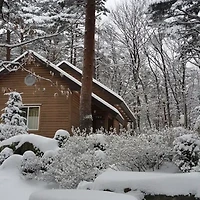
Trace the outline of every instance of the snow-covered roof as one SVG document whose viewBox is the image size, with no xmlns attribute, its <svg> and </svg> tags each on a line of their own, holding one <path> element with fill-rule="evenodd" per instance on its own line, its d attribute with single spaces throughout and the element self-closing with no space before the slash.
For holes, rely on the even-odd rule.
<svg viewBox="0 0 200 200">
<path fill-rule="evenodd" d="M 102 88 L 114 96 L 122 102 L 122 106 L 124 110 L 130 114 L 128 115 L 132 115 L 130 116 L 132 117 L 128 116 L 133 119 L 134 117 L 135 119 L 134 115 L 126 103 L 122 97 L 112 90 L 100 82 L 93 78 L 93 83 L 94 83 Z M 61 66 L 63 64 L 65 64 L 77 72 L 82 75 L 82 70 L 81 70 L 72 64 L 67 61 L 62 61 L 55 66 L 59 66 L 57 67 Z"/>
<path fill-rule="evenodd" d="M 124 101 L 122 97 L 120 96 L 115 92 L 100 82 L 93 78 L 93 82 L 101 87 L 116 97 L 122 101 Z M 64 63 L 69 66 L 77 72 L 81 74 L 82 74 L 82 70 L 81 70 L 67 61 L 62 61 L 56 65 L 59 66 L 63 64 Z"/>
<path fill-rule="evenodd" d="M 27 51 L 21 55 L 13 61 L 7 66 L 11 66 L 11 64 L 18 61 L 30 53 L 38 59 L 44 63 L 48 66 L 52 68 L 58 72 L 63 76 L 70 80 L 80 87 L 81 87 L 82 83 L 73 77 L 56 65 L 55 65 L 45 58 L 39 54 L 31 50 L 30 50 L 28 51 Z M 118 120 L 123 123 L 124 119 L 119 111 L 113 106 L 98 96 L 93 93 L 92 92 L 92 97 L 99 102 L 111 110 L 118 115 Z"/>
<path fill-rule="evenodd" d="M 0 73 L 4 71 L 5 70 L 9 71 L 9 67 L 13 66 L 12 65 L 17 63 L 17 61 L 18 61 L 25 57 L 28 53 L 28 51 L 25 52 L 15 59 L 8 64 L 6 66 L 5 63 L 3 67 L 0 67 Z"/>
</svg>

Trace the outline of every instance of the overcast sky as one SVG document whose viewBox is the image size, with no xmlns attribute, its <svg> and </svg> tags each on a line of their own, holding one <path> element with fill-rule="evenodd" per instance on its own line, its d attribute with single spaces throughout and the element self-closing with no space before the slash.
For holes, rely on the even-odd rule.
<svg viewBox="0 0 200 200">
<path fill-rule="evenodd" d="M 106 5 L 106 7 L 111 8 L 109 7 L 113 7 L 119 2 L 123 0 L 107 0 Z"/>
<path fill-rule="evenodd" d="M 127 0 L 107 0 L 106 3 L 106 7 L 110 8 L 111 6 L 111 8 L 118 4 L 119 3 L 123 1 L 129 1 Z M 160 1 L 158 0 L 150 0 L 147 2 L 152 2 L 150 3 L 155 2 Z"/>
</svg>

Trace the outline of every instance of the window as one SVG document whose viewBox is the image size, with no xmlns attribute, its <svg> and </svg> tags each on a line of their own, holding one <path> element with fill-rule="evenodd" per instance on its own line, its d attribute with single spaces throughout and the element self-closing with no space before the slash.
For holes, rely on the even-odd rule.
<svg viewBox="0 0 200 200">
<path fill-rule="evenodd" d="M 39 128 L 39 113 L 40 107 L 38 106 L 25 106 L 21 108 L 22 112 L 22 116 L 26 118 L 26 125 L 27 125 L 29 130 L 38 130 Z"/>
</svg>

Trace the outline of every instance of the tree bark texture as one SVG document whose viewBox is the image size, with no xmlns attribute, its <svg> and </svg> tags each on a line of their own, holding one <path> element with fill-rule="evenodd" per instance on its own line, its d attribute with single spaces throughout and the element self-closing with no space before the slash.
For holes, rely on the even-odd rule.
<svg viewBox="0 0 200 200">
<path fill-rule="evenodd" d="M 92 125 L 92 114 L 91 110 L 92 90 L 92 82 L 94 67 L 94 59 L 95 37 L 94 39 L 95 33 L 95 0 L 87 0 L 86 5 L 86 14 L 85 25 L 84 46 L 84 53 L 83 68 L 82 83 L 80 101 L 80 126 L 81 130 L 86 129 L 87 133 L 91 129 Z"/>
</svg>

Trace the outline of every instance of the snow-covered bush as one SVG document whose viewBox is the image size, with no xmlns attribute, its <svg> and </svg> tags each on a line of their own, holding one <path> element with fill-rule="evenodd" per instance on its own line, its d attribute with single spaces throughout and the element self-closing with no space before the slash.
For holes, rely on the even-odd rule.
<svg viewBox="0 0 200 200">
<path fill-rule="evenodd" d="M 190 121 L 191 119 L 193 129 L 199 133 L 200 135 L 200 106 L 196 106 L 191 112 L 190 117 Z"/>
<path fill-rule="evenodd" d="M 21 116 L 22 112 L 23 111 L 19 108 L 23 105 L 22 103 L 22 99 L 21 95 L 17 92 L 9 92 L 11 93 L 7 93 L 4 95 L 9 95 L 8 101 L 6 103 L 6 107 L 1 111 L 5 112 L 1 115 L 1 120 L 5 123 L 0 124 L 0 140 L 3 140 L 11 137 L 15 135 L 22 134 L 26 134 L 27 132 L 27 127 L 25 123 L 25 118 Z"/>
<path fill-rule="evenodd" d="M 23 134 L 27 134 L 27 129 L 21 126 L 14 125 L 0 124 L 0 141 L 2 141 L 16 135 Z"/>
<path fill-rule="evenodd" d="M 54 139 L 58 141 L 58 146 L 61 147 L 64 145 L 70 136 L 69 132 L 65 130 L 62 129 L 58 129 L 60 130 L 57 130 L 54 136 Z"/>
<path fill-rule="evenodd" d="M 197 164 L 197 166 L 193 167 L 191 171 L 200 172 L 200 158 Z"/>
<path fill-rule="evenodd" d="M 41 159 L 34 154 L 34 152 L 30 151 L 26 151 L 23 155 L 22 159 L 21 168 L 21 172 L 23 176 L 27 179 L 32 179 L 36 177 L 39 173 L 42 167 Z"/>
<path fill-rule="evenodd" d="M 17 154 L 23 155 L 25 151 L 27 151 L 29 150 L 34 152 L 37 156 L 41 156 L 47 151 L 51 150 L 55 150 L 59 149 L 57 141 L 51 138 L 49 138 L 42 136 L 34 134 L 19 134 L 21 135 L 17 135 L 5 140 L 0 143 L 0 151 L 4 149 L 6 147 L 13 149 L 14 153 Z"/>
<path fill-rule="evenodd" d="M 154 170 L 160 167 L 164 161 L 169 160 L 171 155 L 171 148 L 166 145 L 168 144 L 163 143 L 159 137 L 153 138 L 153 136 L 150 140 L 149 135 L 132 136 L 130 135 L 114 135 L 109 137 L 109 143 L 108 145 L 109 147 L 107 151 L 107 160 L 108 158 L 110 164 L 112 165 L 114 164 L 116 168 L 124 170 L 139 171 Z"/>
<path fill-rule="evenodd" d="M 0 153 L 0 165 L 9 157 L 12 155 L 13 155 L 13 150 L 7 147 L 3 149 Z"/>
<path fill-rule="evenodd" d="M 41 160 L 41 172 L 43 173 L 47 171 L 50 167 L 52 163 L 53 162 L 55 157 L 57 153 L 57 151 L 49 150 L 50 151 L 46 151 L 42 157 Z"/>
<path fill-rule="evenodd" d="M 91 181 L 101 172 L 102 168 L 106 164 L 102 165 L 105 160 L 101 157 L 99 155 L 94 148 L 93 143 L 90 137 L 78 136 L 73 136 L 68 139 L 63 148 L 59 150 L 48 170 L 44 173 L 43 178 L 44 180 L 57 182 L 62 188 L 76 188 L 79 183 L 84 180 L 87 181 Z"/>
<path fill-rule="evenodd" d="M 180 170 L 184 172 L 188 172 L 192 170 L 193 167 L 197 166 L 200 156 L 200 139 L 198 135 L 194 134 L 187 134 L 176 138 L 174 142 L 174 153 L 173 162 L 178 166 Z"/>
<path fill-rule="evenodd" d="M 88 136 L 93 144 L 94 148 L 97 150 L 105 151 L 107 144 L 106 139 L 106 135 L 101 132 L 102 133 L 98 133 L 98 131 L 96 134 L 92 134 Z"/>
<path fill-rule="evenodd" d="M 168 144 L 168 146 L 173 147 L 173 143 L 176 138 L 183 135 L 193 133 L 193 132 L 180 126 L 178 127 L 176 127 L 164 129 L 159 131 L 150 129 L 151 130 L 146 131 L 145 134 L 146 135 L 151 135 L 149 136 L 156 135 L 162 136 L 162 140 Z"/>
</svg>

